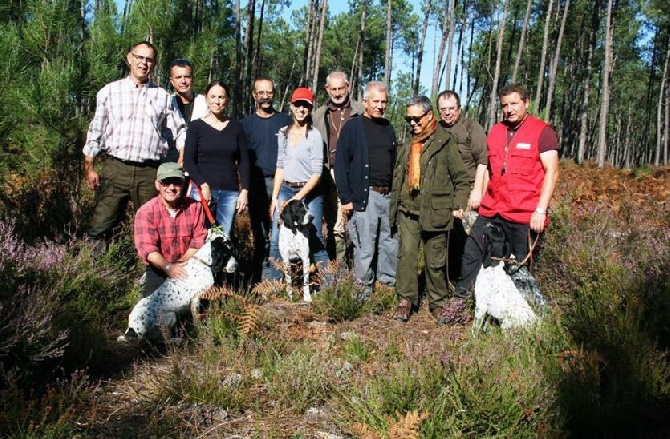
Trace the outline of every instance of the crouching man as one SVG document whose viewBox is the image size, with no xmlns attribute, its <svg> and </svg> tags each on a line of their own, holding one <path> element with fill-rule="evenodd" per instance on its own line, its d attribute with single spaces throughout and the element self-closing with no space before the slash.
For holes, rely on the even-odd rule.
<svg viewBox="0 0 670 439">
<path fill-rule="evenodd" d="M 187 274 L 183 266 L 205 242 L 207 231 L 204 225 L 204 214 L 202 205 L 198 202 L 182 196 L 181 190 L 185 178 L 181 166 L 171 161 L 159 165 L 155 185 L 158 195 L 143 205 L 136 214 L 134 225 L 134 243 L 141 259 L 147 265 L 144 297 L 150 296 L 168 277 L 185 280 Z"/>
</svg>

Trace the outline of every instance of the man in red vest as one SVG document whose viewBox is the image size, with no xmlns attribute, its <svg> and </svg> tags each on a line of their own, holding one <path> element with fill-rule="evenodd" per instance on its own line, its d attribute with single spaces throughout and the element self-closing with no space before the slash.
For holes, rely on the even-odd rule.
<svg viewBox="0 0 670 439">
<path fill-rule="evenodd" d="M 529 241 L 534 241 L 536 235 L 544 231 L 549 221 L 549 207 L 559 176 L 559 145 L 555 131 L 550 125 L 528 113 L 529 98 L 525 87 L 519 84 L 511 84 L 502 89 L 500 96 L 504 121 L 494 125 L 487 136 L 488 160 L 488 182 L 479 210 L 479 216 L 475 222 L 465 247 L 462 263 L 461 276 L 455 287 L 455 296 L 448 305 L 453 317 L 451 323 L 463 323 L 468 321 L 467 301 L 472 299 L 475 279 L 481 266 L 484 246 L 484 226 L 489 223 L 500 225 L 504 231 L 513 255 L 519 260 L 525 259 L 530 250 Z"/>
</svg>

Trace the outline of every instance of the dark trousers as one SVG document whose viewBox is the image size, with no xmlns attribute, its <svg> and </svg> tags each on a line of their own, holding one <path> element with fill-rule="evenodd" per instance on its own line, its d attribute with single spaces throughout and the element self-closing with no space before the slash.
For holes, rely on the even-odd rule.
<svg viewBox="0 0 670 439">
<path fill-rule="evenodd" d="M 250 223 L 254 244 L 252 264 L 252 278 L 256 280 L 260 279 L 262 272 L 267 270 L 270 242 L 269 234 L 272 228 L 272 223 L 269 212 L 270 202 L 274 181 L 274 177 L 264 177 L 261 171 L 257 169 L 252 171 L 252 177 L 250 182 L 249 199 L 248 207 L 249 211 Z"/>
<path fill-rule="evenodd" d="M 461 220 L 455 217 L 452 230 L 449 233 L 449 239 L 447 257 L 447 264 L 448 280 L 451 282 L 455 282 L 461 277 L 461 268 L 464 250 L 468 236 L 466 233 Z"/>
<path fill-rule="evenodd" d="M 431 232 L 422 230 L 419 224 L 419 216 L 400 211 L 397 216 L 398 242 L 398 262 L 396 276 L 396 292 L 401 299 L 406 299 L 417 307 L 419 299 L 418 270 L 419 247 L 423 244 L 426 280 L 426 292 L 430 310 L 444 306 L 448 297 L 448 290 L 446 278 L 446 270 L 445 251 L 447 243 L 448 232 Z"/>
<path fill-rule="evenodd" d="M 529 252 L 529 234 L 530 228 L 528 224 L 515 223 L 507 220 L 497 215 L 493 217 L 484 217 L 480 215 L 476 220 L 473 226 L 470 236 L 467 238 L 462 259 L 461 272 L 461 277 L 455 286 L 455 296 L 464 299 L 468 299 L 473 297 L 475 281 L 482 263 L 485 247 L 484 229 L 485 225 L 491 223 L 501 226 L 515 258 L 520 261 L 526 258 Z M 536 233 L 531 231 L 531 239 L 535 239 Z"/>
<path fill-rule="evenodd" d="M 88 236 L 93 239 L 103 239 L 123 217 L 128 201 L 132 201 L 135 213 L 145 203 L 156 195 L 155 183 L 157 163 L 145 166 L 130 165 L 109 157 L 104 161 L 100 177 L 100 185 L 96 193 L 95 209 L 91 221 L 91 226 L 88 232 Z"/>
<path fill-rule="evenodd" d="M 344 220 L 334 178 L 333 170 L 323 172 L 320 182 L 324 200 L 323 215 L 327 228 L 326 246 L 328 254 L 330 260 L 344 261 L 346 256 L 346 248 L 345 227 Z"/>
<path fill-rule="evenodd" d="M 163 271 L 149 264 L 146 268 L 146 275 L 144 289 L 144 296 L 142 297 L 147 297 L 153 293 L 157 289 L 162 285 L 167 278 L 167 274 Z"/>
</svg>

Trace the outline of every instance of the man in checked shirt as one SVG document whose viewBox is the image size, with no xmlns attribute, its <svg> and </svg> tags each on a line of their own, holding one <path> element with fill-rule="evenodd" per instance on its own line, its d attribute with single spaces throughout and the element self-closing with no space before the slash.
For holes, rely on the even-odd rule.
<svg viewBox="0 0 670 439">
<path fill-rule="evenodd" d="M 150 42 L 143 41 L 132 46 L 125 58 L 131 72 L 127 77 L 108 84 L 98 92 L 96 112 L 90 124 L 83 151 L 85 158 L 84 171 L 86 185 L 96 192 L 96 203 L 88 235 L 93 242 L 94 251 L 99 252 L 104 248 L 103 240 L 122 216 L 128 202 L 132 201 L 135 212 L 157 193 L 154 182 L 159 161 L 168 151 L 168 141 L 174 141 L 178 147 L 184 147 L 186 124 L 173 105 L 171 95 L 164 89 L 151 82 L 149 78 L 156 64 L 157 51 Z M 99 175 L 94 165 L 96 157 L 102 153 L 103 167 Z"/>
</svg>

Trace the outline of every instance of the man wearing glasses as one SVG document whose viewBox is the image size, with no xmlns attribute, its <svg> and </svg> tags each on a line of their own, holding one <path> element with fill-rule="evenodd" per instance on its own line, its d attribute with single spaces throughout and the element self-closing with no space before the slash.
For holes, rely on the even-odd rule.
<svg viewBox="0 0 670 439">
<path fill-rule="evenodd" d="M 125 78 L 108 84 L 98 92 L 96 111 L 89 127 L 83 151 L 85 158 L 84 172 L 86 185 L 96 192 L 96 203 L 88 235 L 93 241 L 94 252 L 99 253 L 104 249 L 104 240 L 125 211 L 128 200 L 132 202 L 135 211 L 155 195 L 155 178 L 160 159 L 166 154 L 169 142 L 174 141 L 177 146 L 183 148 L 185 137 L 185 123 L 173 106 L 170 93 L 150 81 L 150 75 L 155 66 L 157 53 L 153 45 L 145 41 L 132 46 L 125 58 L 131 73 Z M 103 164 L 101 174 L 96 170 L 95 159 L 102 152 Z"/>
<path fill-rule="evenodd" d="M 184 174 L 180 165 L 173 162 L 167 162 L 160 165 L 156 175 L 155 185 L 158 195 L 151 199 L 137 211 L 134 224 L 134 242 L 140 258 L 147 265 L 144 298 L 154 292 L 168 278 L 185 279 L 188 275 L 183 265 L 204 244 L 207 232 L 204 226 L 204 214 L 202 205 L 198 201 L 182 196 L 181 189 L 184 182 Z"/>
<path fill-rule="evenodd" d="M 255 101 L 255 111 L 241 121 L 246 137 L 251 171 L 250 178 L 249 201 L 248 205 L 252 232 L 254 243 L 254 252 L 252 264 L 252 279 L 268 278 L 271 272 L 268 259 L 270 243 L 269 233 L 272 228 L 272 223 L 268 213 L 270 208 L 270 203 L 274 182 L 278 151 L 278 141 L 277 136 L 280 128 L 287 126 L 291 121 L 291 117 L 287 113 L 277 112 L 273 106 L 275 94 L 273 81 L 266 77 L 259 77 L 255 79 L 252 95 Z"/>
<path fill-rule="evenodd" d="M 484 130 L 479 123 L 461 114 L 461 108 L 459 95 L 455 91 L 447 90 L 438 94 L 437 104 L 441 120 L 440 124 L 455 138 L 464 163 L 474 181 L 474 185 L 469 195 L 467 209 L 476 212 L 479 207 L 485 187 L 484 183 L 487 167 L 487 158 L 486 135 Z M 449 235 L 447 268 L 449 280 L 455 282 L 460 276 L 462 257 L 467 236 L 461 219 L 456 218 L 453 228 Z"/>
<path fill-rule="evenodd" d="M 411 135 L 399 149 L 393 176 L 390 212 L 390 223 L 397 228 L 399 243 L 396 282 L 396 291 L 400 299 L 393 317 L 397 321 L 406 322 L 419 304 L 419 292 L 417 274 L 418 268 L 419 248 L 422 244 L 425 263 L 426 293 L 430 311 L 436 318 L 439 326 L 448 323 L 449 311 L 447 304 L 448 294 L 445 251 L 447 244 L 449 231 L 452 227 L 454 217 L 461 217 L 468 201 L 472 180 L 464 164 L 454 137 L 438 124 L 429 99 L 424 96 L 415 96 L 407 102 L 405 119 L 410 125 Z"/>
</svg>

